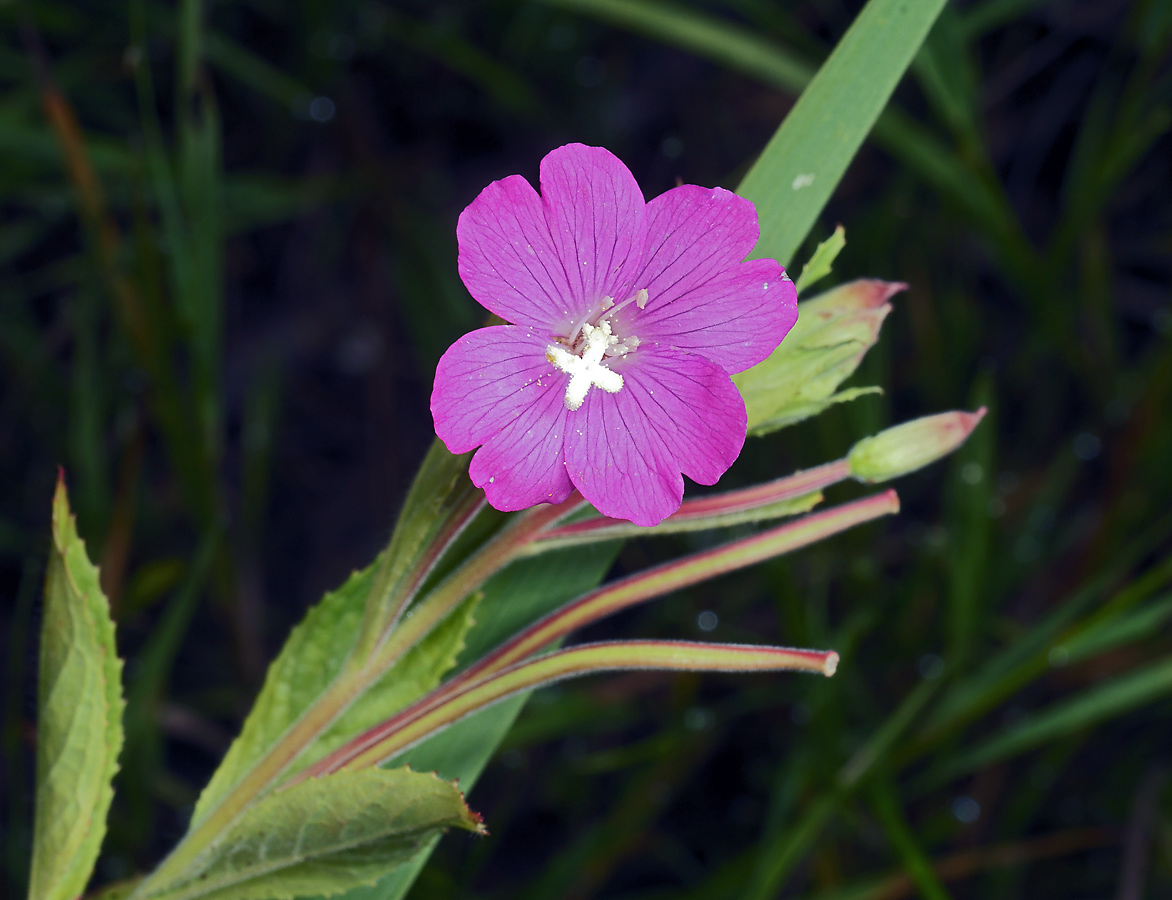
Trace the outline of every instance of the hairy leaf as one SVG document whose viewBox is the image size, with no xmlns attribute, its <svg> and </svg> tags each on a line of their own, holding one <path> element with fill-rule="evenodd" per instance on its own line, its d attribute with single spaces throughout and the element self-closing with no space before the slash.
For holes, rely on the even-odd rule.
<svg viewBox="0 0 1172 900">
<path fill-rule="evenodd" d="M 326 595 L 295 629 L 267 673 L 265 684 L 242 730 L 197 803 L 193 822 L 197 823 L 224 798 L 254 764 L 341 673 L 363 633 L 364 606 L 381 560 L 352 575 L 342 587 Z M 383 675 L 297 760 L 299 769 L 318 760 L 356 734 L 381 721 L 433 688 L 453 665 L 464 644 L 465 635 L 472 622 L 475 601 L 469 601 Z"/>
<path fill-rule="evenodd" d="M 407 860 L 427 839 L 450 827 L 483 833 L 480 818 L 469 810 L 456 786 L 431 775 L 400 768 L 340 772 L 272 793 L 246 812 L 218 842 L 177 880 L 154 888 L 142 896 L 151 900 L 277 900 L 313 894 L 326 896 L 373 883 L 394 866 Z"/>
<path fill-rule="evenodd" d="M 36 806 L 29 900 L 71 900 L 81 894 L 90 878 L 106 829 L 106 818 L 113 795 L 111 784 L 123 740 L 122 722 L 121 661 L 117 658 L 113 624 L 96 567 L 90 562 L 71 515 L 64 480 L 60 477 L 53 502 L 53 543 L 48 567 L 40 652 Z"/>
</svg>

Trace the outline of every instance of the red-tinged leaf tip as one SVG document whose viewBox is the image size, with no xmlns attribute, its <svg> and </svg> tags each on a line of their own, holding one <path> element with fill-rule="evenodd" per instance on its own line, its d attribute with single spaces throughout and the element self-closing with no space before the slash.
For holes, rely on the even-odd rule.
<svg viewBox="0 0 1172 900">
<path fill-rule="evenodd" d="M 459 793 L 465 809 L 470 819 L 475 824 L 472 833 L 483 836 L 489 836 L 489 831 L 485 825 L 482 814 L 476 811 L 471 809 L 467 803 L 465 795 L 461 790 Z"/>
<path fill-rule="evenodd" d="M 847 285 L 850 290 L 851 303 L 849 307 L 861 310 L 877 310 L 885 306 L 889 307 L 883 314 L 890 311 L 889 301 L 895 295 L 908 289 L 909 285 L 904 282 L 891 282 L 878 279 L 860 279 Z"/>
<path fill-rule="evenodd" d="M 987 412 L 987 406 L 982 406 L 973 412 L 967 413 L 962 411 L 957 413 L 964 423 L 966 429 L 965 434 L 966 438 L 985 416 Z"/>
<path fill-rule="evenodd" d="M 840 285 L 806 302 L 809 309 L 819 309 L 824 308 L 841 312 L 872 310 L 882 307 L 896 294 L 908 288 L 908 284 L 903 282 L 891 282 L 878 279 L 858 279 Z"/>
<path fill-rule="evenodd" d="M 836 672 L 841 657 L 835 651 L 831 651 L 826 654 L 823 662 L 822 671 L 826 677 L 832 677 Z"/>
<path fill-rule="evenodd" d="M 904 291 L 909 288 L 909 284 L 905 282 L 890 282 L 874 279 L 869 282 L 870 289 L 874 292 L 876 299 L 873 304 L 877 306 L 886 302 L 896 294 Z"/>
</svg>

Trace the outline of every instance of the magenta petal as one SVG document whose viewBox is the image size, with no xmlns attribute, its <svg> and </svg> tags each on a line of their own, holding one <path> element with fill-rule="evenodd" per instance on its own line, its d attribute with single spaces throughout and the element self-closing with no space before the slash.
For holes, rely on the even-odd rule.
<svg viewBox="0 0 1172 900">
<path fill-rule="evenodd" d="M 559 503 L 567 499 L 574 488 L 566 471 L 563 449 L 568 411 L 564 408 L 564 388 L 546 391 L 532 401 L 521 414 L 486 442 L 473 458 L 468 472 L 473 483 L 485 490 L 489 503 L 498 510 L 509 511 L 524 509 L 543 502 Z"/>
<path fill-rule="evenodd" d="M 633 292 L 632 277 L 641 265 L 647 232 L 646 204 L 634 177 L 618 158 L 603 148 L 571 144 L 556 149 L 543 158 L 540 169 L 541 190 L 550 230 L 565 268 L 575 307 L 585 312 L 606 296 L 621 302 Z"/>
<path fill-rule="evenodd" d="M 624 388 L 616 397 L 626 396 L 623 401 L 637 408 L 653 430 L 665 441 L 678 469 L 697 483 L 714 484 L 734 462 L 741 450 L 746 436 L 747 418 L 743 399 L 727 373 L 722 367 L 698 355 L 656 348 L 639 347 L 620 368 L 624 379 Z"/>
<path fill-rule="evenodd" d="M 464 453 L 485 442 L 523 415 L 547 395 L 562 403 L 568 376 L 555 370 L 544 356 L 548 340 L 531 329 L 517 326 L 495 326 L 474 331 L 461 337 L 445 353 L 438 363 L 431 402 L 431 408 L 437 434 L 452 453 Z"/>
<path fill-rule="evenodd" d="M 582 406 L 567 417 L 568 434 L 565 445 L 566 464 L 571 480 L 587 500 L 606 516 L 631 520 L 635 525 L 648 526 L 656 524 L 678 509 L 683 495 L 683 480 L 663 437 L 657 432 L 624 386 L 616 395 L 591 389 Z"/>
<path fill-rule="evenodd" d="M 758 217 L 753 203 L 723 188 L 710 189 L 694 185 L 682 185 L 659 195 L 647 204 L 649 238 L 638 286 L 647 288 L 653 300 L 663 297 L 667 302 L 704 282 L 714 274 L 742 261 L 755 246 L 759 237 Z"/>
<path fill-rule="evenodd" d="M 648 289 L 649 301 L 645 310 L 629 307 L 620 314 L 627 329 L 640 338 L 699 353 L 735 373 L 764 360 L 778 345 L 797 319 L 796 292 L 780 265 L 770 259 L 741 263 L 758 239 L 757 215 L 752 203 L 726 190 L 685 185 L 667 192 L 648 203 L 650 237 L 643 271 L 636 277 L 635 287 Z"/>
<path fill-rule="evenodd" d="M 795 287 L 774 260 L 762 259 L 738 264 L 668 304 L 647 308 L 630 328 L 640 339 L 699 354 L 719 364 L 729 373 L 741 372 L 767 358 L 793 327 L 798 315 Z"/>
<path fill-rule="evenodd" d="M 542 201 L 531 185 L 519 174 L 492 183 L 462 212 L 457 225 L 459 275 L 471 294 L 481 305 L 511 323 L 539 328 L 548 336 L 554 328 L 562 330 L 581 316 L 586 307 L 574 303 L 566 271 L 551 233 Z"/>
</svg>

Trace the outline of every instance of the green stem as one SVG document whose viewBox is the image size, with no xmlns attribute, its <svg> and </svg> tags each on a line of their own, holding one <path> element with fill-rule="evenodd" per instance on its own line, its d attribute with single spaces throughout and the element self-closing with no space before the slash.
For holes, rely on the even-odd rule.
<svg viewBox="0 0 1172 900">
<path fill-rule="evenodd" d="M 538 533 L 576 509 L 583 501 L 576 491 L 568 500 L 558 505 L 542 505 L 531 509 L 514 518 L 504 529 L 478 550 L 412 608 L 404 613 L 395 629 L 386 633 L 371 657 L 383 671 L 424 638 L 490 577 L 517 558 Z"/>
</svg>

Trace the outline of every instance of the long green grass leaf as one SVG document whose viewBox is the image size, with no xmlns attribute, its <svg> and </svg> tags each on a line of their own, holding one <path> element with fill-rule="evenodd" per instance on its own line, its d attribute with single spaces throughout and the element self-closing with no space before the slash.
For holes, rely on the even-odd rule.
<svg viewBox="0 0 1172 900">
<path fill-rule="evenodd" d="M 906 71 L 944 4 L 944 0 L 870 0 L 802 95 L 737 191 L 757 204 L 762 236 L 754 254 L 788 264 L 805 238 Z"/>
<path fill-rule="evenodd" d="M 1035 713 L 1021 725 L 978 746 L 927 775 L 925 781 L 935 784 L 1027 751 L 1046 742 L 1073 734 L 1152 702 L 1172 692 L 1172 658 L 1164 660 L 1118 677 L 1100 686 Z"/>
<path fill-rule="evenodd" d="M 794 93 L 801 91 L 814 75 L 815 66 L 771 41 L 734 24 L 690 9 L 686 6 L 654 0 L 541 0 L 547 4 L 583 13 L 696 53 L 735 71 L 749 70 Z"/>
</svg>

